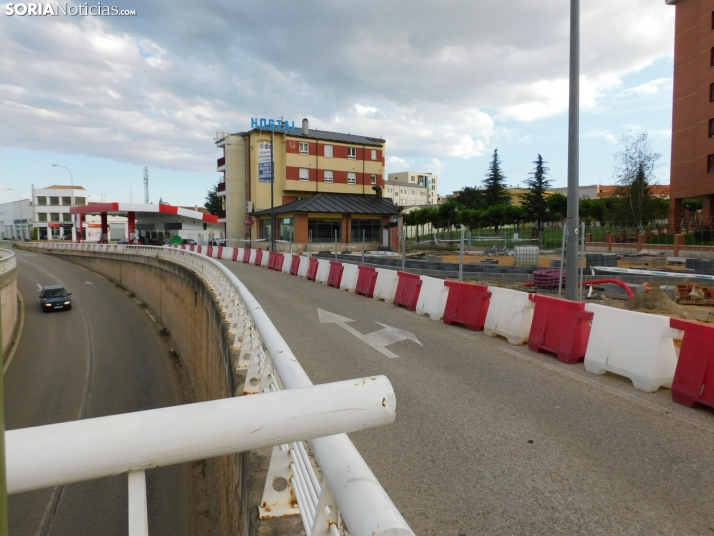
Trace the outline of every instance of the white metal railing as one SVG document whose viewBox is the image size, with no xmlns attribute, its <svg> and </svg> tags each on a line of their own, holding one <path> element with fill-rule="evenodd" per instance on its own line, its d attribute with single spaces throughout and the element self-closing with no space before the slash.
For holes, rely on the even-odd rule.
<svg viewBox="0 0 714 536">
<path fill-rule="evenodd" d="M 302 440 L 286 441 L 274 448 L 260 508 L 261 517 L 274 517 L 299 513 L 308 536 L 337 536 L 340 516 L 352 536 L 414 536 L 413 532 L 352 443 L 344 433 L 324 437 L 314 437 L 308 443 L 323 479 L 318 477 Z M 185 249 L 146 246 L 54 243 L 32 243 L 33 248 L 74 253 L 84 252 L 101 255 L 111 254 L 156 258 L 179 264 L 198 274 L 215 296 L 229 326 L 229 336 L 233 337 L 233 348 L 239 356 L 234 363 L 234 368 L 246 370 L 245 394 L 261 394 L 310 387 L 312 383 L 285 341 L 256 300 L 242 282 L 220 262 Z"/>
<path fill-rule="evenodd" d="M 13 251 L 6 249 L 0 249 L 0 273 L 8 272 L 14 269 L 17 265 L 15 254 Z"/>
</svg>

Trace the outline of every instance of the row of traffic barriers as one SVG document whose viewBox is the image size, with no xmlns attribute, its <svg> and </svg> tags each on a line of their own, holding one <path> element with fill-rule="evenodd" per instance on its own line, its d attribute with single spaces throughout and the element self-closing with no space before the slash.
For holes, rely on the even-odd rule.
<svg viewBox="0 0 714 536">
<path fill-rule="evenodd" d="M 635 388 L 653 393 L 661 387 L 671 388 L 674 401 L 689 407 L 699 404 L 714 407 L 714 326 L 694 321 L 675 319 L 660 315 L 631 311 L 595 304 L 575 302 L 563 299 L 502 288 L 450 281 L 398 271 L 276 252 L 268 253 L 269 258 L 262 262 L 260 255 L 244 249 L 246 254 L 237 256 L 252 264 L 268 266 L 273 269 L 403 307 L 447 324 L 457 324 L 476 331 L 483 330 L 488 336 L 501 336 L 516 345 L 527 344 L 532 351 L 553 353 L 563 362 L 571 364 L 583 361 L 587 372 L 598 374 L 609 372 L 629 378 Z"/>
<path fill-rule="evenodd" d="M 162 260 L 180 265 L 197 274 L 212 292 L 226 322 L 236 358 L 233 365 L 236 370 L 246 370 L 245 396 L 227 400 L 236 407 L 251 405 L 250 415 L 260 415 L 267 410 L 265 429 L 273 434 L 264 440 L 263 422 L 233 419 L 237 425 L 251 430 L 248 438 L 235 445 L 228 424 L 223 422 L 221 438 L 228 438 L 234 453 L 274 445 L 259 511 L 260 519 L 299 514 L 307 535 L 340 536 L 340 517 L 351 536 L 415 536 L 411 529 L 345 433 L 393 422 L 396 412 L 393 390 L 387 379 L 380 376 L 348 384 L 367 385 L 362 396 L 379 400 L 377 418 L 355 394 L 347 398 L 334 396 L 337 389 L 344 395 L 349 385 L 329 384 L 314 386 L 283 338 L 250 292 L 237 277 L 217 260 L 243 262 L 289 272 L 293 264 L 280 254 L 249 249 L 214 246 L 188 246 L 160 247 L 125 245 L 32 243 L 30 249 L 65 254 L 91 255 L 126 261 L 128 256 Z M 46 474 L 64 470 L 47 457 L 40 470 L 32 469 L 38 455 L 29 458 L 22 452 L 41 443 L 38 433 L 16 441 L 19 431 L 8 432 L 8 487 L 14 493 L 45 487 L 27 479 L 49 479 L 57 484 L 91 479 L 81 458 L 95 452 L 101 456 L 105 449 L 91 444 L 90 454 L 73 442 L 68 456 L 72 456 L 74 472 L 52 480 Z M 134 504 L 133 490 L 145 489 L 143 467 L 159 467 L 165 447 L 176 453 L 182 445 L 174 443 L 167 445 L 152 445 L 156 453 L 149 458 L 127 457 L 122 466 L 103 464 L 101 471 L 130 472 L 129 503 Z M 294 426 L 322 413 L 306 404 L 302 409 L 300 402 L 301 393 L 311 393 L 311 401 L 324 405 L 337 401 L 343 407 L 326 409 L 336 414 L 352 411 L 355 415 L 336 424 L 320 417 L 303 436 Z M 200 444 L 213 445 L 211 431 L 199 426 L 184 434 L 189 439 L 193 436 L 208 438 Z M 258 398 L 274 394 L 275 404 L 257 409 Z M 208 418 L 196 410 L 188 420 L 200 426 Z M 205 403 L 213 423 L 219 423 L 214 402 Z M 141 479 L 138 486 L 131 485 L 138 467 Z M 132 510 L 130 506 L 130 536 L 145 533 L 132 530 Z M 129 445 L 126 452 L 146 451 Z M 232 452 L 213 448 L 213 455 Z M 52 438 L 68 433 L 63 427 Z M 308 437 L 309 452 L 301 437 Z M 178 406 L 179 413 L 190 405 Z M 172 412 L 173 407 L 156 411 Z M 194 459 L 211 457 L 197 454 Z M 285 486 L 273 485 L 284 480 Z M 288 440 L 279 443 L 276 437 Z"/>
</svg>

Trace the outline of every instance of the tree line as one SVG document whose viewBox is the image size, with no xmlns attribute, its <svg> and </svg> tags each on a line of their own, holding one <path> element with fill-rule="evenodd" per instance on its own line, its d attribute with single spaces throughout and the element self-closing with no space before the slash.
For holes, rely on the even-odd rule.
<svg viewBox="0 0 714 536">
<path fill-rule="evenodd" d="M 501 226 L 532 223 L 534 230 L 541 231 L 547 223 L 563 221 L 567 214 L 567 196 L 557 193 L 548 193 L 552 181 L 548 177 L 549 170 L 542 156 L 538 154 L 533 168 L 525 182 L 527 191 L 521 195 L 520 206 L 515 205 L 508 191 L 497 148 L 495 149 L 489 164 L 488 172 L 479 187 L 465 187 L 443 203 L 435 207 L 426 207 L 403 214 L 405 225 L 418 228 L 429 224 L 435 229 L 446 230 L 461 225 L 470 230 L 488 228 L 493 228 L 496 233 Z M 627 132 L 620 141 L 621 150 L 615 154 L 615 166 L 613 174 L 616 186 L 613 196 L 593 199 L 584 198 L 579 200 L 580 218 L 588 224 L 598 222 L 602 225 L 612 222 L 630 222 L 636 225 L 643 225 L 650 221 L 668 217 L 669 202 L 655 196 L 652 188 L 656 179 L 655 172 L 660 155 L 650 148 L 647 133 L 635 135 Z"/>
</svg>

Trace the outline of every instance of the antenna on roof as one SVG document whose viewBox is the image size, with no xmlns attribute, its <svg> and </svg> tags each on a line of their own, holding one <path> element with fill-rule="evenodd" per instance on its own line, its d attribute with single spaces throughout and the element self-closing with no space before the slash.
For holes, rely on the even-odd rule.
<svg viewBox="0 0 714 536">
<path fill-rule="evenodd" d="M 149 204 L 149 180 L 148 167 L 144 167 L 144 174 L 143 178 L 144 186 L 144 202 L 145 204 Z"/>
</svg>

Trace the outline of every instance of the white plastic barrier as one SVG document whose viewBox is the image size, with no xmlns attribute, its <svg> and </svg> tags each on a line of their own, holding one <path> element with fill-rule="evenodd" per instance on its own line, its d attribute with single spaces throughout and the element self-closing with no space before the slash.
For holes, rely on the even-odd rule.
<svg viewBox="0 0 714 536">
<path fill-rule="evenodd" d="M 231 247 L 224 247 L 222 251 L 222 254 L 221 259 L 224 260 L 232 260 L 234 251 L 235 251 L 235 248 Z"/>
<path fill-rule="evenodd" d="M 298 269 L 298 276 L 301 277 L 306 278 L 308 272 L 309 266 L 309 257 L 304 256 L 300 256 L 300 263 Z"/>
<path fill-rule="evenodd" d="M 356 286 L 359 274 L 358 265 L 346 263 L 343 263 L 343 271 L 340 286 L 341 290 L 346 290 L 352 293 L 354 293 L 356 289 Z"/>
<path fill-rule="evenodd" d="M 586 370 L 595 374 L 603 374 L 607 371 L 629 378 L 635 388 L 649 392 L 655 392 L 661 387 L 671 387 L 677 363 L 677 357 L 673 339 L 682 337 L 682 331 L 670 328 L 669 317 L 631 311 L 594 304 L 586 304 L 585 309 L 594 313 L 589 341 L 586 352 L 584 365 Z"/>
<path fill-rule="evenodd" d="M 393 303 L 399 279 L 397 271 L 388 269 L 376 268 L 377 276 L 373 298 L 379 300 L 383 300 L 387 303 Z"/>
<path fill-rule="evenodd" d="M 444 284 L 444 280 L 427 276 L 421 276 L 422 285 L 416 307 L 415 312 L 421 315 L 428 315 L 431 320 L 442 320 L 448 296 L 448 288 Z"/>
<path fill-rule="evenodd" d="M 243 257 L 245 252 L 245 248 L 238 248 L 238 255 L 236 258 L 237 262 L 243 262 Z"/>
<path fill-rule="evenodd" d="M 282 253 L 283 257 L 282 272 L 289 274 L 291 266 L 292 260 L 293 255 L 288 253 Z"/>
<path fill-rule="evenodd" d="M 489 286 L 488 289 L 492 294 L 484 327 L 484 333 L 489 336 L 495 336 L 499 335 L 506 338 L 512 344 L 519 345 L 523 344 L 528 340 L 534 312 L 534 303 L 530 301 L 527 293 L 503 288 Z"/>
<path fill-rule="evenodd" d="M 249 264 L 255 265 L 257 250 L 253 250 L 255 249 L 251 250 L 250 249 L 249 260 Z"/>
<path fill-rule="evenodd" d="M 327 284 L 328 276 L 329 278 L 330 264 L 330 260 L 322 259 L 318 259 L 318 268 L 315 281 L 323 284 Z"/>
<path fill-rule="evenodd" d="M 270 257 L 270 253 L 266 250 L 263 250 L 260 265 L 262 267 L 267 267 L 269 262 Z"/>
</svg>

